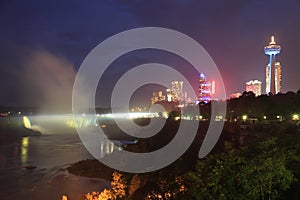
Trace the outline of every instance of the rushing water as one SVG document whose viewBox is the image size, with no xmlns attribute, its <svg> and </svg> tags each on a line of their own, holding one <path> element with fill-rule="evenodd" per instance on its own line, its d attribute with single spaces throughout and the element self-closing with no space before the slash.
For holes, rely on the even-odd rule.
<svg viewBox="0 0 300 200">
<path fill-rule="evenodd" d="M 66 167 L 75 162 L 85 159 L 92 158 L 82 144 L 74 129 L 68 128 L 62 125 L 60 127 L 56 122 L 52 121 L 51 123 L 43 121 L 38 121 L 39 124 L 36 128 L 44 131 L 41 136 L 18 137 L 12 140 L 6 140 L 5 134 L 9 134 L 2 129 L 1 133 L 0 152 L 0 200 L 25 199 L 33 200 L 37 199 L 50 200 L 54 200 L 61 199 L 62 195 L 66 195 L 72 200 L 83 199 L 83 194 L 93 191 L 100 191 L 109 184 L 107 181 L 100 179 L 85 178 L 72 175 L 67 172 Z M 103 149 L 110 151 L 110 144 L 103 144 Z"/>
</svg>

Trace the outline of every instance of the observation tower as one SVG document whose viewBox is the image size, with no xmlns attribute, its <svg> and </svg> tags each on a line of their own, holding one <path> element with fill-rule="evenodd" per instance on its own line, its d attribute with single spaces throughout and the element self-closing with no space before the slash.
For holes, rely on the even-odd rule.
<svg viewBox="0 0 300 200">
<path fill-rule="evenodd" d="M 267 65 L 266 74 L 266 94 L 269 94 L 270 92 L 273 94 L 277 94 L 279 91 L 280 93 L 281 74 L 278 70 L 278 72 L 275 71 L 277 71 L 275 67 L 276 61 L 275 56 L 280 53 L 281 49 L 281 46 L 277 44 L 276 43 L 274 37 L 275 36 L 271 36 L 271 40 L 269 44 L 263 48 L 266 55 L 269 55 L 270 59 L 269 60 L 269 64 Z M 278 74 L 279 72 L 279 76 Z"/>
</svg>

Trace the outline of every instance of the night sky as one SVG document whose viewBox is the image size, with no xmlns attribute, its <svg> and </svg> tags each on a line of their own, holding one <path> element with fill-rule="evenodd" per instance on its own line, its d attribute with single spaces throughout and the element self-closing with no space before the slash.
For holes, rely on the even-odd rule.
<svg viewBox="0 0 300 200">
<path fill-rule="evenodd" d="M 256 78 L 264 83 L 261 90 L 265 91 L 265 67 L 268 61 L 268 57 L 264 55 L 263 48 L 269 41 L 270 36 L 274 33 L 276 42 L 282 46 L 282 51 L 277 57 L 282 65 L 282 82 L 283 92 L 300 90 L 300 68 L 299 64 L 300 52 L 300 0 L 294 0 L 198 0 L 162 0 L 155 1 L 137 0 L 127 1 L 123 0 L 55 1 L 25 0 L 27 1 L 1 0 L 0 5 L 0 86 L 1 93 L 0 105 L 40 106 L 47 105 L 54 105 L 58 108 L 69 104 L 73 81 L 77 70 L 84 59 L 91 50 L 102 41 L 115 34 L 132 28 L 152 26 L 170 28 L 184 33 L 198 41 L 208 52 L 214 60 L 218 67 L 225 83 L 227 95 L 245 90 L 245 82 Z M 160 61 L 170 65 L 179 70 L 184 72 L 195 88 L 197 87 L 197 76 L 186 62 L 164 52 L 154 51 L 148 51 L 125 56 L 115 62 L 107 74 L 105 87 L 97 91 L 98 106 L 107 106 L 108 99 L 101 99 L 107 95 L 118 77 L 134 65 L 150 61 Z M 143 87 L 137 96 L 135 103 L 143 105 L 150 103 L 151 88 Z"/>
</svg>

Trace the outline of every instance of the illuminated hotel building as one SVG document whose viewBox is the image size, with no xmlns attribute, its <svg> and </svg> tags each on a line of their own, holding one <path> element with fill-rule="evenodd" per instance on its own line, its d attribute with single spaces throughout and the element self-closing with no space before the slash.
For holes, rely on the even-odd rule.
<svg viewBox="0 0 300 200">
<path fill-rule="evenodd" d="M 260 96 L 261 94 L 261 85 L 262 83 L 260 81 L 256 80 L 252 80 L 246 83 L 246 92 L 252 91 L 256 96 Z"/>
<path fill-rule="evenodd" d="M 275 56 L 280 53 L 281 49 L 281 46 L 275 43 L 274 36 L 272 36 L 271 39 L 270 43 L 266 46 L 265 45 L 264 50 L 265 54 L 269 56 L 270 58 L 269 64 L 267 65 L 266 70 L 266 94 L 268 94 L 271 92 L 272 94 L 276 94 L 281 91 L 281 67 L 279 62 L 276 62 Z"/>
<path fill-rule="evenodd" d="M 279 92 L 281 92 L 281 66 L 280 62 L 275 62 L 275 94 Z M 270 76 L 269 78 L 270 72 L 270 65 L 269 63 L 266 67 L 266 93 L 267 95 L 270 91 L 267 86 L 269 85 Z"/>
<path fill-rule="evenodd" d="M 212 94 L 216 93 L 215 92 L 215 82 L 213 81 L 208 81 L 203 73 L 202 72 L 199 76 L 199 90 L 198 101 L 206 103 L 212 100 Z"/>
</svg>

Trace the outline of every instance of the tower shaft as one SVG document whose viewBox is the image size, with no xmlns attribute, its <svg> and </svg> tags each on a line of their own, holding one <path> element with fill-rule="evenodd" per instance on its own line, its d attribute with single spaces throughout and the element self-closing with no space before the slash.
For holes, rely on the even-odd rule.
<svg viewBox="0 0 300 200">
<path fill-rule="evenodd" d="M 275 79 L 275 55 L 273 54 L 271 55 L 270 56 L 270 67 L 269 71 L 270 75 L 269 78 L 270 76 L 270 84 L 269 88 L 270 86 L 269 90 L 272 94 L 276 94 Z"/>
</svg>

